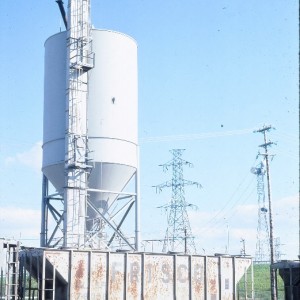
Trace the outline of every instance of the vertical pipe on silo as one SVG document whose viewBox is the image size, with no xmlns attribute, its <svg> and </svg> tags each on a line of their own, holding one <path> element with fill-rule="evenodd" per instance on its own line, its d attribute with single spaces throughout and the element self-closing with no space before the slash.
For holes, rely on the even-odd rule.
<svg viewBox="0 0 300 300">
<path fill-rule="evenodd" d="M 139 164 L 139 148 L 137 145 L 137 167 L 136 171 L 135 190 L 136 196 L 135 207 L 135 250 L 138 251 L 140 250 L 140 174 L 139 169 L 140 171 Z"/>
<path fill-rule="evenodd" d="M 42 247 L 46 247 L 47 235 L 47 229 L 46 227 L 48 223 L 46 219 L 47 210 L 46 203 L 47 200 L 46 197 L 48 194 L 48 180 L 45 175 L 43 175 L 42 184 L 42 194 L 41 221 L 41 225 L 40 242 L 40 246 Z"/>
</svg>

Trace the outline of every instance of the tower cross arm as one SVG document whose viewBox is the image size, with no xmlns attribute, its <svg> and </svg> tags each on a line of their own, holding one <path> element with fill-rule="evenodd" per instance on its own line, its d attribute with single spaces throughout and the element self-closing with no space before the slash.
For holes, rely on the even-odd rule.
<svg viewBox="0 0 300 300">
<path fill-rule="evenodd" d="M 259 145 L 259 147 L 264 147 L 262 148 L 268 147 L 274 145 L 278 145 L 274 142 L 269 141 L 269 142 Z"/>
<path fill-rule="evenodd" d="M 164 164 L 161 164 L 158 166 L 162 167 L 164 172 L 165 172 L 169 169 L 167 168 L 170 167 L 174 164 L 172 163 L 174 162 L 170 161 Z"/>
<path fill-rule="evenodd" d="M 202 185 L 199 183 L 194 181 L 184 180 L 183 181 L 183 185 L 195 185 L 199 188 L 202 188 Z"/>
<path fill-rule="evenodd" d="M 186 165 L 192 168 L 193 167 L 195 166 L 192 164 L 192 163 L 185 160 L 181 160 L 182 164 L 185 165 Z"/>
<path fill-rule="evenodd" d="M 263 127 L 257 130 L 253 131 L 255 133 L 259 132 L 262 133 L 266 131 L 271 131 L 269 130 L 274 129 L 275 131 L 276 128 L 270 125 L 266 126 L 268 125 L 264 125 Z"/>
<path fill-rule="evenodd" d="M 151 186 L 156 188 L 156 192 L 161 192 L 163 188 L 168 187 L 172 187 L 172 181 L 167 181 L 163 183 L 155 186 Z"/>
<path fill-rule="evenodd" d="M 193 164 L 192 163 L 187 161 L 180 158 L 177 158 L 176 162 L 173 161 L 175 160 L 172 160 L 164 164 L 158 165 L 161 167 L 162 167 L 164 172 L 168 171 L 169 166 L 170 167 L 173 167 L 179 163 L 182 165 L 187 165 L 189 167 L 193 167 Z"/>
</svg>

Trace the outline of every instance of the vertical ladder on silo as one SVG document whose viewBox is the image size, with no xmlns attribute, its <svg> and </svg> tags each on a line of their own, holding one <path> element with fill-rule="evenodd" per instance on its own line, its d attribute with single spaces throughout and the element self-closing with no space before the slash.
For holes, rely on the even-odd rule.
<svg viewBox="0 0 300 300">
<path fill-rule="evenodd" d="M 18 288 L 19 266 L 19 252 L 20 248 L 19 246 L 19 242 L 15 243 L 12 243 L 8 242 L 3 246 L 7 248 L 6 257 L 6 264 L 7 268 L 6 273 L 6 299 L 13 300 L 17 300 L 18 298 Z"/>
<path fill-rule="evenodd" d="M 69 22 L 70 26 L 68 39 L 69 61 L 69 71 L 68 102 L 67 113 L 68 111 L 68 126 L 66 136 L 66 160 L 65 164 L 66 178 L 66 186 L 64 194 L 66 217 L 66 222 L 64 247 L 82 247 L 85 240 L 85 232 L 83 232 L 85 227 L 86 217 L 85 212 L 87 204 L 87 178 L 91 168 L 87 163 L 88 146 L 87 143 L 87 120 L 88 80 L 87 72 L 94 67 L 94 55 L 92 51 L 92 47 L 91 28 L 89 18 L 90 0 L 71 0 Z"/>
</svg>

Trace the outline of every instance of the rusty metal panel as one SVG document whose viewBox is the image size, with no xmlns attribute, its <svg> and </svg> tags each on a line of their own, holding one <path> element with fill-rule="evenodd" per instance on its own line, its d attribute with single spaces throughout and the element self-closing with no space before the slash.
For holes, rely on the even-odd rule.
<svg viewBox="0 0 300 300">
<path fill-rule="evenodd" d="M 125 254 L 123 253 L 110 253 L 109 256 L 109 277 L 108 298 L 110 300 L 117 300 L 124 299 L 125 283 L 124 266 L 125 268 L 124 260 Z"/>
<path fill-rule="evenodd" d="M 240 257 L 236 258 L 232 258 L 235 259 L 235 276 L 236 282 L 238 282 L 246 272 L 250 265 L 251 265 L 252 261 L 250 258 L 243 258 Z"/>
<path fill-rule="evenodd" d="M 89 263 L 89 255 L 88 257 L 89 252 L 70 251 L 71 258 L 70 275 L 69 279 L 70 285 L 70 299 L 75 300 L 79 300 L 88 299 L 88 289 L 89 267 L 88 269 Z"/>
<path fill-rule="evenodd" d="M 145 255 L 144 276 L 144 300 L 160 300 L 162 299 L 167 300 L 167 299 L 174 300 L 174 277 L 173 256 L 167 255 Z"/>
<path fill-rule="evenodd" d="M 36 259 L 27 266 L 26 261 L 23 265 L 28 271 L 32 269 L 46 278 L 53 276 L 57 290 L 54 294 L 56 300 L 99 300 L 103 299 L 108 300 L 161 300 L 185 299 L 210 300 L 227 300 L 236 299 L 236 285 L 251 264 L 251 258 L 226 256 L 195 256 L 175 254 L 101 252 L 96 250 L 79 250 L 29 249 L 24 255 L 29 251 Z M 46 300 L 51 293 L 47 286 L 42 292 Z M 47 263 L 42 265 L 40 257 L 45 257 Z M 26 292 L 33 288 L 24 285 Z"/>
<path fill-rule="evenodd" d="M 224 300 L 229 300 L 233 299 L 233 290 L 234 286 L 233 279 L 233 265 L 232 258 L 230 257 L 220 257 L 221 271 L 221 299 Z"/>
<path fill-rule="evenodd" d="M 207 283 L 207 293 L 208 299 L 214 300 L 218 300 L 219 286 L 219 261 L 218 257 L 207 257 L 206 273 Z"/>
<path fill-rule="evenodd" d="M 128 254 L 126 263 L 127 267 L 127 275 L 126 273 L 127 278 L 126 283 L 127 281 L 126 298 L 126 299 L 131 300 L 137 300 L 141 299 L 141 287 L 142 280 L 141 282 L 142 274 L 141 276 L 142 266 L 142 258 L 141 254 Z"/>
<path fill-rule="evenodd" d="M 95 300 L 100 299 L 105 299 L 107 290 L 106 288 L 107 286 L 107 271 L 108 273 L 107 265 L 107 254 L 105 253 L 94 252 L 90 252 L 90 291 L 91 299 Z"/>
<path fill-rule="evenodd" d="M 176 259 L 176 298 L 179 299 L 190 299 L 190 271 L 189 260 L 189 256 L 177 256 Z"/>
<path fill-rule="evenodd" d="M 69 251 L 45 251 L 45 257 L 56 269 L 56 270 L 62 277 L 66 282 L 68 282 L 69 270 Z"/>
<path fill-rule="evenodd" d="M 191 259 L 191 289 L 192 299 L 203 300 L 205 299 L 205 273 L 204 275 L 205 269 L 205 260 L 204 262 L 205 257 L 196 256 L 192 256 Z"/>
</svg>

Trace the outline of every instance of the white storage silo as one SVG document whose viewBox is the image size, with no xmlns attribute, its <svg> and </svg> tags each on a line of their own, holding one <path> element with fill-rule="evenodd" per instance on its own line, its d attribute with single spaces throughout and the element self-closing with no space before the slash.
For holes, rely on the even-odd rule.
<svg viewBox="0 0 300 300">
<path fill-rule="evenodd" d="M 104 30 L 92 30 L 92 50 L 95 54 L 94 68 L 89 71 L 87 112 L 88 146 L 90 163 L 93 167 L 88 179 L 88 188 L 91 202 L 104 214 L 137 171 L 138 160 L 137 155 L 137 118 L 138 100 L 137 77 L 137 46 L 135 41 L 130 37 L 121 33 Z M 66 120 L 65 119 L 67 87 L 66 77 L 68 64 L 66 51 L 67 45 L 67 35 L 65 31 L 50 37 L 45 44 L 44 134 L 43 141 L 43 173 L 59 193 L 63 192 L 65 181 L 65 172 L 64 168 Z M 88 209 L 88 217 L 93 218 L 94 211 Z M 87 222 L 87 227 L 91 226 Z"/>
</svg>

